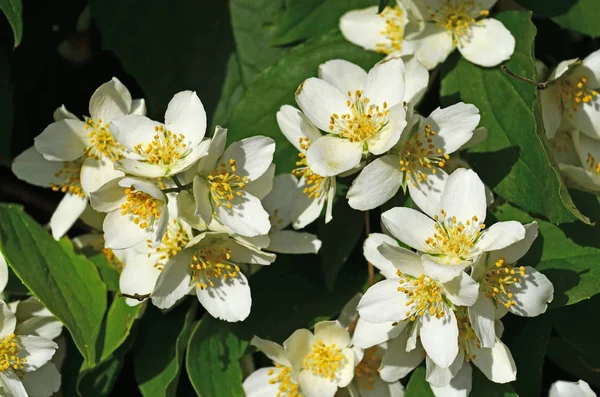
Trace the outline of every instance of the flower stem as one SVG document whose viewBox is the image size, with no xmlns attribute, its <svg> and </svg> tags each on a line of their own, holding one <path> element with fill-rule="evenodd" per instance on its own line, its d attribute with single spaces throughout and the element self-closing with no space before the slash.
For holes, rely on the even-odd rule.
<svg viewBox="0 0 600 397">
<path fill-rule="evenodd" d="M 549 83 L 548 81 L 542 82 L 536 82 L 528 78 L 518 75 L 511 71 L 505 66 L 507 65 L 501 65 L 501 70 L 508 74 L 510 76 L 517 79 L 532 85 L 536 86 L 537 89 L 543 90 L 548 88 Z"/>
<path fill-rule="evenodd" d="M 150 293 L 141 295 L 137 293 L 136 293 L 132 295 L 123 293 L 119 293 L 118 296 L 121 297 L 133 299 L 140 301 L 144 301 L 145 299 L 149 298 L 151 294 Z"/>
</svg>

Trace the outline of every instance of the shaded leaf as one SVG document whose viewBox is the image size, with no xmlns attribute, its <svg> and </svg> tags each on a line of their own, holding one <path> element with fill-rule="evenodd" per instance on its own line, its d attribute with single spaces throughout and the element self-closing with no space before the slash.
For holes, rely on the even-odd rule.
<svg viewBox="0 0 600 397">
<path fill-rule="evenodd" d="M 98 253 L 88 257 L 88 259 L 96 265 L 102 279 L 106 285 L 109 291 L 113 291 L 114 292 L 119 290 L 119 282 L 120 274 L 116 267 L 106 259 L 105 255 L 101 253 Z"/>
<path fill-rule="evenodd" d="M 7 164 L 10 162 L 11 154 L 11 149 L 13 122 L 13 87 L 11 82 L 10 71 L 8 60 L 8 55 L 4 49 L 0 47 L 0 117 L 3 121 L 3 126 L 0 132 L 0 139 L 2 143 L 0 150 L 0 161 Z M 0 4 L 3 1 L 8 1 L 6 0 L 0 0 Z"/>
<path fill-rule="evenodd" d="M 405 393 L 405 397 L 434 397 L 434 395 L 429 384 L 425 379 L 426 371 L 424 366 L 420 366 L 413 372 L 408 383 L 406 387 Z"/>
<path fill-rule="evenodd" d="M 0 10 L 2 10 L 8 20 L 13 32 L 14 38 L 14 48 L 18 47 L 22 39 L 23 33 L 22 1 L 23 0 L 0 0 Z"/>
<path fill-rule="evenodd" d="M 537 14 L 544 17 L 552 17 L 553 21 L 562 27 L 594 37 L 600 36 L 600 27 L 597 22 L 597 16 L 600 12 L 600 2 L 593 0 L 556 0 L 552 1 L 546 0 L 517 0 L 522 4 Z"/>
<path fill-rule="evenodd" d="M 511 384 L 501 384 L 495 383 L 486 378 L 486 377 L 477 367 L 473 365 L 473 373 L 472 388 L 470 396 L 477 397 L 517 397 L 519 396 L 514 390 Z"/>
<path fill-rule="evenodd" d="M 600 378 L 598 374 L 600 371 L 600 361 L 597 355 L 591 355 L 581 351 L 577 348 L 570 344 L 560 337 L 552 337 L 550 340 L 547 353 L 550 360 L 559 367 L 577 379 L 583 379 L 591 385 L 596 387 L 600 387 Z"/>
</svg>

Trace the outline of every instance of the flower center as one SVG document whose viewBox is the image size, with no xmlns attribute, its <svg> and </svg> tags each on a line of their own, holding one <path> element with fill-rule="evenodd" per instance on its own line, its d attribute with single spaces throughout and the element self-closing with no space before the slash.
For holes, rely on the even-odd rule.
<svg viewBox="0 0 600 397">
<path fill-rule="evenodd" d="M 416 134 L 406 141 L 400 153 L 400 160 L 401 170 L 407 174 L 414 186 L 427 180 L 427 174 L 423 171 L 427 169 L 431 170 L 432 175 L 436 173 L 437 169 L 445 166 L 446 162 L 450 157 L 440 148 L 436 148 L 432 138 L 437 133 L 431 129 L 431 125 L 427 124 L 424 128 L 424 131 Z"/>
<path fill-rule="evenodd" d="M 330 380 L 334 380 L 337 371 L 345 362 L 345 358 L 340 348 L 337 347 L 336 344 L 326 345 L 320 339 L 315 343 L 313 343 L 311 353 L 304 359 L 304 370 L 311 370 L 314 375 L 320 376 Z"/>
<path fill-rule="evenodd" d="M 224 281 L 228 279 L 238 277 L 240 270 L 238 266 L 230 262 L 231 255 L 230 254 L 231 250 L 227 248 L 212 248 L 208 247 L 201 249 L 194 255 L 190 264 L 192 271 L 192 281 L 197 288 L 204 289 L 215 286 L 214 279 L 220 279 Z"/>
<path fill-rule="evenodd" d="M 187 153 L 187 145 L 184 141 L 185 137 L 183 134 L 177 134 L 172 132 L 171 130 L 165 129 L 164 125 L 158 125 L 154 127 L 156 133 L 151 142 L 147 144 L 145 148 L 140 144 L 136 145 L 134 148 L 137 154 L 144 157 L 150 164 L 169 166 L 176 162 Z"/>
<path fill-rule="evenodd" d="M 402 10 L 399 6 L 392 7 L 388 6 L 378 15 L 385 19 L 386 26 L 384 30 L 379 33 L 385 36 L 388 42 L 376 44 L 376 51 L 381 53 L 388 54 L 401 50 L 402 46 L 404 29 L 402 22 L 403 14 Z"/>
<path fill-rule="evenodd" d="M 153 266 L 162 271 L 166 262 L 178 253 L 186 246 L 190 239 L 188 232 L 184 229 L 179 220 L 174 219 L 168 226 L 160 245 L 154 249 L 151 240 L 146 240 L 147 246 L 149 248 L 153 248 L 154 252 L 147 253 L 149 258 L 154 254 L 156 261 Z"/>
<path fill-rule="evenodd" d="M 428 7 L 430 14 L 430 18 L 439 26 L 452 33 L 453 37 L 453 41 L 455 45 L 464 39 L 468 40 L 471 35 L 471 26 L 481 23 L 477 21 L 478 16 L 485 17 L 489 15 L 489 11 L 485 10 L 481 10 L 481 5 L 474 0 L 443 0 L 442 4 L 438 9 L 434 10 Z"/>
<path fill-rule="evenodd" d="M 410 300 L 405 304 L 409 308 L 405 316 L 414 322 L 418 316 L 422 317 L 426 314 L 440 318 L 444 316 L 444 303 L 441 288 L 435 281 L 425 275 L 421 275 L 418 279 L 404 274 L 399 269 L 397 273 L 400 285 L 396 290 L 407 295 Z"/>
<path fill-rule="evenodd" d="M 474 351 L 481 349 L 481 344 L 472 326 L 469 318 L 467 309 L 464 307 L 457 307 L 455 312 L 457 320 L 457 324 L 459 333 L 458 341 L 460 350 L 461 348 L 465 353 L 465 359 L 468 363 L 474 358 L 476 358 L 476 354 Z"/>
<path fill-rule="evenodd" d="M 376 345 L 365 350 L 363 358 L 355 369 L 355 378 L 358 382 L 360 387 L 364 389 L 373 390 L 376 378 L 382 361 L 380 357 L 376 355 L 377 349 Z"/>
<path fill-rule="evenodd" d="M 281 364 L 276 364 L 276 368 L 280 370 L 275 374 L 275 370 L 271 369 L 268 373 L 268 376 L 276 375 L 273 379 L 269 379 L 269 384 L 278 384 L 278 392 L 276 397 L 303 397 L 303 395 L 299 392 L 298 385 L 291 381 L 291 371 L 290 367 L 279 365 Z"/>
<path fill-rule="evenodd" d="M 63 162 L 63 167 L 53 175 L 58 179 L 62 180 L 63 182 L 59 184 L 50 184 L 50 186 L 53 191 L 60 191 L 63 193 L 70 193 L 84 198 L 85 194 L 82 188 L 80 179 L 81 169 L 84 160 L 80 158 L 76 160 Z"/>
<path fill-rule="evenodd" d="M 306 158 L 305 152 L 310 146 L 310 140 L 306 137 L 299 138 L 300 148 L 304 151 L 298 153 L 299 160 L 296 163 L 297 168 L 292 171 L 292 174 L 300 178 L 304 178 L 307 186 L 303 189 L 303 193 L 307 195 L 310 198 L 319 198 L 322 193 L 322 183 L 325 178 L 315 173 L 314 173 L 308 165 Z"/>
<path fill-rule="evenodd" d="M 90 145 L 85 148 L 84 152 L 86 156 L 99 160 L 103 157 L 108 158 L 112 163 L 123 158 L 123 151 L 125 148 L 117 142 L 108 129 L 109 123 L 103 124 L 102 119 L 94 120 L 90 118 L 86 118 L 85 128 L 91 130 L 88 134 L 90 141 Z"/>
<path fill-rule="evenodd" d="M 19 349 L 17 344 L 14 340 L 16 335 L 12 333 L 9 335 L 0 342 L 0 371 L 5 372 L 10 369 L 19 371 L 24 369 L 24 364 L 27 364 L 27 359 L 19 357 Z"/>
<path fill-rule="evenodd" d="M 456 216 L 448 217 L 446 212 L 442 208 L 441 212 L 442 218 L 442 223 L 438 216 L 433 216 L 436 222 L 434 235 L 424 242 L 437 251 L 442 255 L 462 260 L 467 259 L 482 231 L 485 227 L 484 223 L 479 225 L 477 216 L 473 216 L 471 220 L 467 220 L 464 224 L 457 222 Z"/>
<path fill-rule="evenodd" d="M 241 197 L 242 193 L 241 191 L 245 188 L 248 181 L 247 176 L 241 177 L 235 173 L 237 169 L 235 160 L 230 159 L 228 163 L 229 164 L 221 163 L 219 168 L 212 171 L 208 176 L 208 180 L 210 187 L 212 197 L 218 207 L 224 205 L 228 208 L 232 208 L 232 205 L 229 201 L 233 200 L 236 195 Z"/>
<path fill-rule="evenodd" d="M 560 100 L 562 109 L 571 117 L 572 117 L 574 113 L 578 111 L 582 105 L 592 102 L 597 97 L 598 93 L 596 90 L 590 89 L 587 85 L 588 80 L 584 76 L 576 81 L 571 77 L 563 75 L 556 82 L 558 89 L 558 99 Z"/>
<path fill-rule="evenodd" d="M 159 200 L 148 194 L 142 191 L 137 191 L 133 185 L 132 187 L 126 189 L 127 198 L 125 203 L 121 204 L 121 215 L 125 216 L 130 214 L 133 218 L 133 222 L 142 229 L 144 229 L 154 222 L 155 219 L 160 219 L 161 213 L 159 206 Z"/>
<path fill-rule="evenodd" d="M 350 112 L 340 115 L 334 113 L 330 118 L 329 131 L 347 139 L 351 142 L 363 142 L 371 138 L 387 126 L 389 111 L 387 102 L 384 102 L 382 110 L 378 105 L 369 105 L 369 98 L 363 98 L 361 90 L 356 90 L 353 98 L 352 92 L 348 91 L 349 99 L 345 102 Z"/>
<path fill-rule="evenodd" d="M 595 171 L 598 174 L 600 174 L 600 162 L 596 161 L 595 157 L 590 153 L 588 153 L 586 161 L 586 163 L 593 172 Z"/>
<path fill-rule="evenodd" d="M 516 269 L 505 263 L 504 258 L 500 258 L 495 264 L 494 268 L 487 270 L 484 276 L 483 290 L 489 297 L 493 298 L 498 302 L 504 305 L 505 308 L 509 308 L 516 305 L 516 302 L 512 299 L 513 295 L 509 289 L 512 284 L 519 282 L 520 278 L 525 276 L 525 268 L 522 266 Z"/>
</svg>

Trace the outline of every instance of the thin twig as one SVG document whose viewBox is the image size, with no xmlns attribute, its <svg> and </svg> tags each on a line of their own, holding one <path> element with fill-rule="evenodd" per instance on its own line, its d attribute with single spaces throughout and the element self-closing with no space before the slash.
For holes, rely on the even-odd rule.
<svg viewBox="0 0 600 397">
<path fill-rule="evenodd" d="M 371 287 L 374 283 L 374 268 L 373 264 L 368 261 L 367 260 L 368 268 L 368 283 Z M 370 212 L 366 210 L 365 215 L 365 232 L 367 239 L 370 234 Z"/>
<path fill-rule="evenodd" d="M 121 297 L 133 299 L 140 301 L 140 302 L 145 300 L 149 298 L 151 294 L 150 293 L 141 295 L 137 293 L 136 293 L 132 295 L 123 293 L 119 293 L 118 296 Z"/>
<path fill-rule="evenodd" d="M 180 189 L 184 188 L 183 187 L 183 186 L 176 176 L 172 176 L 174 177 L 172 179 L 176 186 Z"/>
<path fill-rule="evenodd" d="M 172 188 L 162 189 L 162 192 L 166 194 L 167 193 L 175 193 L 190 189 L 193 185 L 193 182 L 183 185 L 181 183 L 177 182 L 178 187 Z M 174 181 L 177 179 L 173 178 Z"/>
<path fill-rule="evenodd" d="M 537 89 L 544 90 L 548 88 L 549 83 L 548 81 L 542 82 L 536 82 L 533 80 L 516 74 L 507 68 L 506 65 L 501 65 L 500 67 L 502 71 L 503 71 L 512 77 L 532 85 L 536 86 Z"/>
</svg>

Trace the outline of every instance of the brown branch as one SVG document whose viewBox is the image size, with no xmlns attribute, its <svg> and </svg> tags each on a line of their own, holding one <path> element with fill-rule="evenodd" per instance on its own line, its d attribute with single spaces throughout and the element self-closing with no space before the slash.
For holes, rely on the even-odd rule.
<svg viewBox="0 0 600 397">
<path fill-rule="evenodd" d="M 501 65 L 500 67 L 502 71 L 506 73 L 510 76 L 517 79 L 532 85 L 536 86 L 537 89 L 543 90 L 547 89 L 549 85 L 549 81 L 541 82 L 535 82 L 535 81 L 525 77 L 516 74 L 510 70 L 508 69 L 506 65 Z"/>
<path fill-rule="evenodd" d="M 374 268 L 373 264 L 368 261 L 367 260 L 368 270 L 368 283 L 371 287 L 374 283 Z M 370 212 L 366 210 L 365 215 L 365 232 L 367 239 L 370 234 Z"/>
<path fill-rule="evenodd" d="M 151 296 L 151 294 L 150 293 L 141 295 L 137 293 L 136 293 L 132 295 L 123 293 L 119 293 L 118 296 L 121 297 L 133 299 L 140 301 L 140 302 L 143 301 Z"/>
</svg>

